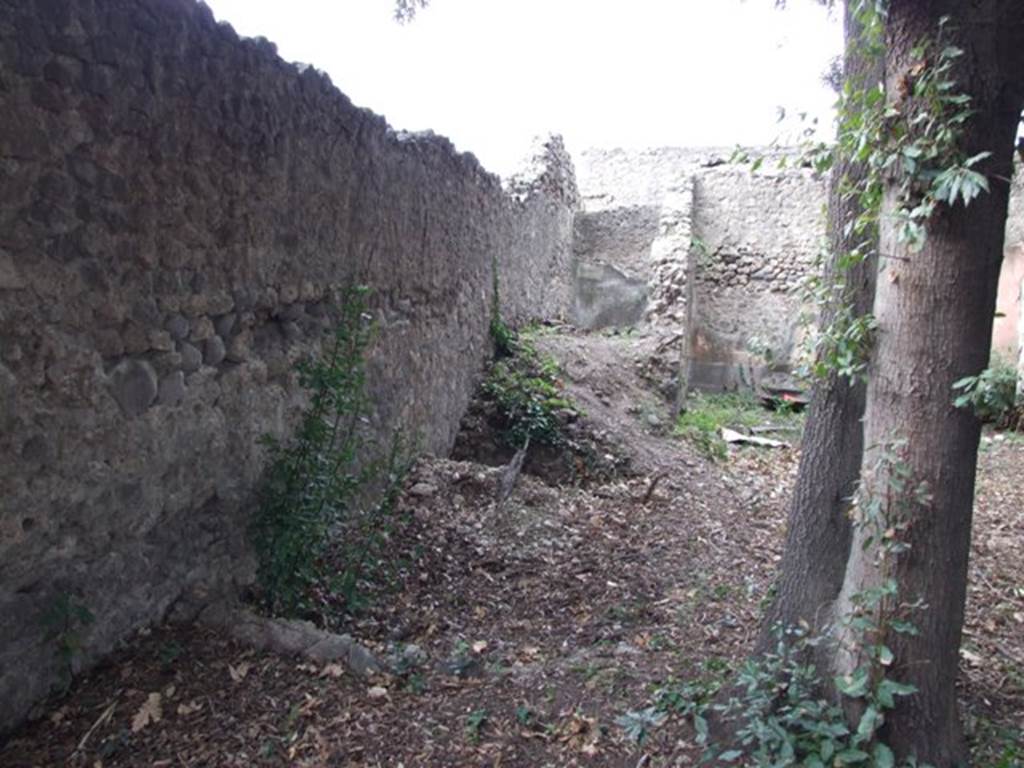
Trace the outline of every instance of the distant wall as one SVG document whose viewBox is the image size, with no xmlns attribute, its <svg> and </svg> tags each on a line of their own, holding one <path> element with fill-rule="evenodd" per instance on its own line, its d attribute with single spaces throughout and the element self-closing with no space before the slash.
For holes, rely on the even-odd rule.
<svg viewBox="0 0 1024 768">
<path fill-rule="evenodd" d="M 516 179 L 508 192 L 470 156 L 456 153 L 447 139 L 394 133 L 381 117 L 353 106 L 321 73 L 284 63 L 266 41 L 242 40 L 192 0 L 0 0 L 0 505 L 0 731 L 21 717 L 54 680 L 55 648 L 43 638 L 42 617 L 62 592 L 73 592 L 98 618 L 85 635 L 82 660 L 95 659 L 138 627 L 159 619 L 185 589 L 205 589 L 248 576 L 243 530 L 262 463 L 256 440 L 262 433 L 286 434 L 303 401 L 292 367 L 333 327 L 333 298 L 349 285 L 367 284 L 379 329 L 369 364 L 374 433 L 382 437 L 397 429 L 420 437 L 426 450 L 447 452 L 489 349 L 487 333 L 496 270 L 505 315 L 512 320 L 565 313 L 569 298 L 572 208 L 577 202 L 571 166 L 558 140 L 539 148 L 533 173 Z"/>
<path fill-rule="evenodd" d="M 704 169 L 695 176 L 694 232 L 697 244 L 692 255 L 696 259 L 694 301 L 689 330 L 690 385 L 711 390 L 753 385 L 773 369 L 787 370 L 799 343 L 801 305 L 798 294 L 800 282 L 810 273 L 824 237 L 823 217 L 824 181 L 805 170 L 776 170 L 771 162 L 754 174 L 745 166 L 721 165 Z"/>
<path fill-rule="evenodd" d="M 801 339 L 799 283 L 813 268 L 824 238 L 826 180 L 792 164 L 779 168 L 780 152 L 765 150 L 762 168 L 727 163 L 731 150 L 714 149 L 660 148 L 647 150 L 587 150 L 578 160 L 578 180 L 584 208 L 576 217 L 574 318 L 582 327 L 641 324 L 686 330 L 691 385 L 708 389 L 783 383 Z M 1017 173 L 1012 194 L 993 348 L 1024 366 L 1021 318 L 1021 285 L 1024 278 L 1024 179 Z M 686 287 L 688 273 L 693 275 L 693 287 Z M 582 301 L 590 311 L 578 311 Z"/>
<path fill-rule="evenodd" d="M 597 264 L 602 270 L 618 270 L 642 285 L 647 301 L 634 309 L 632 320 L 687 332 L 691 385 L 713 389 L 752 384 L 751 376 L 770 369 L 763 354 L 766 350 L 776 367 L 786 368 L 798 334 L 799 305 L 793 291 L 814 260 L 823 232 L 824 181 L 801 169 L 778 170 L 771 160 L 755 174 L 748 167 L 728 163 L 729 150 L 670 148 L 637 151 L 589 150 L 579 158 L 578 177 L 584 208 L 577 216 L 575 245 L 577 298 L 590 290 L 593 307 L 620 306 L 629 298 L 618 285 L 602 293 L 584 280 Z M 587 325 L 588 317 L 576 311 L 575 318 Z M 687 286 L 688 275 L 693 275 L 694 286 Z"/>
<path fill-rule="evenodd" d="M 1018 171 L 1014 177 L 1011 192 L 1005 241 L 1005 249 L 998 290 L 997 313 L 993 330 L 993 350 L 1011 363 L 1017 359 L 1021 361 L 1020 375 L 1024 379 L 1024 325 L 1021 320 L 1024 309 L 1023 293 L 1024 289 L 1024 175 L 1018 165 Z"/>
<path fill-rule="evenodd" d="M 576 294 L 572 306 L 572 319 L 582 327 L 624 326 L 644 322 L 660 325 L 679 325 L 686 320 L 686 262 L 693 236 L 694 168 L 700 161 L 700 153 L 690 150 L 668 148 L 641 152 L 617 150 L 588 150 L 579 157 L 577 171 L 583 208 L 576 216 L 574 245 Z"/>
</svg>

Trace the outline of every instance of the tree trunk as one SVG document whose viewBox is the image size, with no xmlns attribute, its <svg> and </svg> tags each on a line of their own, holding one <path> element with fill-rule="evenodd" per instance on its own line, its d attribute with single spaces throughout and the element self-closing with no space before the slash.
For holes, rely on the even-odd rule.
<svg viewBox="0 0 1024 768">
<path fill-rule="evenodd" d="M 924 38 L 934 39 L 941 16 L 951 16 L 950 36 L 965 52 L 958 70 L 958 91 L 970 95 L 975 113 L 966 125 L 961 148 L 969 155 L 989 150 L 993 155 L 979 167 L 988 177 L 992 189 L 969 204 L 940 205 L 928 223 L 924 249 L 914 253 L 898 238 L 893 185 L 887 190 L 880 233 L 881 264 L 875 302 L 879 330 L 870 366 L 864 432 L 864 493 L 898 507 L 908 529 L 901 536 L 912 548 L 894 558 L 886 574 L 878 568 L 864 528 L 856 527 L 836 616 L 848 615 L 853 596 L 894 577 L 899 586 L 899 601 L 923 600 L 926 606 L 910 615 L 920 634 L 888 634 L 882 639 L 896 654 L 890 677 L 916 686 L 918 693 L 904 698 L 889 715 L 881 736 L 901 757 L 913 754 L 938 768 L 964 764 L 966 751 L 957 715 L 954 687 L 963 619 L 976 462 L 980 425 L 972 413 L 952 406 L 954 382 L 987 366 L 1004 235 L 1015 134 L 1021 107 L 1021 53 L 1024 49 L 1024 4 L 1017 0 L 890 0 L 887 24 L 886 82 L 889 104 L 899 109 L 915 74 L 911 49 Z M 884 446 L 899 438 L 907 442 L 899 454 L 911 480 L 903 490 L 891 486 L 888 464 L 873 472 Z M 835 657 L 836 672 L 848 672 L 852 660 L 840 648 Z M 926 484 L 930 497 L 922 500 L 913 493 L 918 482 Z"/>
<path fill-rule="evenodd" d="M 831 608 L 841 589 L 852 534 L 848 515 L 849 501 L 857 486 L 863 449 L 862 419 L 865 405 L 865 382 L 852 381 L 832 371 L 827 378 L 814 384 L 803 439 L 801 460 L 788 518 L 786 539 L 775 599 L 762 628 L 754 654 L 760 655 L 775 648 L 774 626 L 794 626 L 804 622 L 819 631 L 831 617 Z M 844 298 L 859 317 L 870 312 L 874 301 L 877 252 L 872 247 L 867 258 L 841 275 L 837 263 L 840 256 L 853 250 L 855 237 L 846 231 L 847 224 L 861 215 L 858 199 L 843 191 L 864 179 L 865 169 L 842 155 L 836 159 L 829 182 L 828 219 L 829 260 L 825 270 L 825 280 L 843 279 L 847 287 Z M 870 87 L 883 81 L 883 59 L 868 55 L 858 41 L 860 31 L 848 6 L 844 18 L 844 46 L 843 81 L 855 88 Z M 836 306 L 825 306 L 820 321 L 824 327 L 836 314 Z"/>
</svg>

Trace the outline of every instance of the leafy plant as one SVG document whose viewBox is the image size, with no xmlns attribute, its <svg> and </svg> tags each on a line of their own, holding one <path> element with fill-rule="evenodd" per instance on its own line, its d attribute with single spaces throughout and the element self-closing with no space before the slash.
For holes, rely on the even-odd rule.
<svg viewBox="0 0 1024 768">
<path fill-rule="evenodd" d="M 407 676 L 405 686 L 405 690 L 415 695 L 421 695 L 428 690 L 428 685 L 423 675 L 419 673 L 413 673 Z"/>
<path fill-rule="evenodd" d="M 841 707 L 820 697 L 822 682 L 814 665 L 806 662 L 808 648 L 816 643 L 799 628 L 779 629 L 776 650 L 756 660 L 747 660 L 737 679 L 739 693 L 717 708 L 724 718 L 739 722 L 736 732 L 737 744 L 728 750 L 718 752 L 710 747 L 707 758 L 729 763 L 744 758 L 759 766 L 779 765 L 834 766 L 859 765 L 874 768 L 891 768 L 895 762 L 891 749 L 874 738 L 883 716 L 874 705 L 869 705 L 856 728 L 850 728 Z M 851 696 L 865 696 L 867 688 L 858 677 L 855 681 L 841 685 L 841 692 Z M 697 728 L 701 738 L 706 741 L 708 731 L 698 723 Z M 891 709 L 896 691 L 886 700 Z"/>
<path fill-rule="evenodd" d="M 752 765 L 761 768 L 789 766 L 892 768 L 897 764 L 891 749 L 876 737 L 884 719 L 884 712 L 895 706 L 897 697 L 913 694 L 913 688 L 884 679 L 875 689 L 861 676 L 836 681 L 841 694 L 867 700 L 858 724 L 851 728 L 842 707 L 820 696 L 824 684 L 815 666 L 807 661 L 811 649 L 825 638 L 811 638 L 802 628 L 776 628 L 777 645 L 773 652 L 745 662 L 736 678 L 734 692 L 724 703 L 710 703 L 718 684 L 691 683 L 659 692 L 656 709 L 692 718 L 698 742 L 706 746 L 702 762 Z M 734 726 L 735 741 L 726 749 L 710 742 L 708 719 L 711 712 Z"/>
<path fill-rule="evenodd" d="M 42 620 L 46 642 L 54 642 L 58 668 L 58 693 L 65 693 L 70 686 L 75 670 L 75 662 L 82 648 L 84 630 L 95 621 L 95 617 L 80 598 L 68 591 L 61 591 L 54 599 L 45 612 Z"/>
<path fill-rule="evenodd" d="M 478 742 L 483 728 L 489 720 L 488 711 L 482 708 L 472 711 L 466 718 L 465 732 L 470 741 L 474 743 Z"/>
<path fill-rule="evenodd" d="M 258 561 L 257 573 L 263 606 L 272 614 L 290 616 L 314 614 L 316 606 L 339 596 L 349 608 L 355 608 L 358 586 L 387 532 L 387 523 L 401 480 L 400 441 L 397 437 L 383 472 L 381 462 L 370 461 L 361 428 L 369 407 L 365 391 L 365 353 L 373 332 L 366 309 L 366 287 L 350 289 L 339 303 L 339 321 L 324 355 L 303 362 L 298 368 L 300 384 L 311 394 L 294 436 L 285 443 L 266 435 L 262 441 L 268 453 L 268 466 L 250 531 Z M 357 493 L 379 484 L 384 473 L 384 501 L 361 511 L 356 503 Z"/>
<path fill-rule="evenodd" d="M 688 681 L 681 683 L 669 683 L 655 692 L 655 707 L 662 712 L 701 719 L 697 729 L 699 733 L 707 731 L 707 722 L 702 718 L 713 698 L 725 683 L 720 675 L 709 679 Z"/>
<path fill-rule="evenodd" d="M 522 726 L 529 726 L 535 717 L 535 712 L 526 705 L 521 705 L 516 706 L 515 713 L 515 718 L 518 724 Z"/>
<path fill-rule="evenodd" d="M 957 393 L 953 405 L 958 408 L 971 408 L 981 421 L 994 422 L 1000 427 L 1016 427 L 1021 420 L 1021 410 L 1024 406 L 1017 397 L 1017 373 L 1013 366 L 997 355 L 991 365 L 976 376 L 963 377 L 952 385 Z"/>
<path fill-rule="evenodd" d="M 372 489 L 377 502 L 358 506 L 351 506 L 345 518 L 338 521 L 327 544 L 324 561 L 328 574 L 324 579 L 330 591 L 328 597 L 340 598 L 346 611 L 352 613 L 359 611 L 370 601 L 371 587 L 386 587 L 399 563 L 388 551 L 389 543 L 396 521 L 396 503 L 409 470 L 414 448 L 397 433 L 384 460 L 370 460 L 360 476 L 361 484 Z"/>
<path fill-rule="evenodd" d="M 728 455 L 727 445 L 720 435 L 722 427 L 739 428 L 750 428 L 768 423 L 779 425 L 799 425 L 801 417 L 790 409 L 778 409 L 770 414 L 752 393 L 695 393 L 687 399 L 686 409 L 680 413 L 676 423 L 675 434 L 686 439 L 704 455 L 712 460 L 724 460 Z"/>
<path fill-rule="evenodd" d="M 502 317 L 500 305 L 499 274 L 497 259 L 492 262 L 493 276 L 492 299 L 491 315 L 489 327 L 489 332 L 493 343 L 495 360 L 511 356 L 516 352 L 515 348 L 517 336 L 514 330 L 508 326 Z"/>
<path fill-rule="evenodd" d="M 667 717 L 665 713 L 656 707 L 650 707 L 643 710 L 635 711 L 628 711 L 615 719 L 615 723 L 625 730 L 627 738 L 638 745 L 642 745 L 652 730 L 663 724 Z"/>
<path fill-rule="evenodd" d="M 482 388 L 483 394 L 496 406 L 501 424 L 501 436 L 506 445 L 519 449 L 529 441 L 533 445 L 562 446 L 566 443 L 563 428 L 565 417 L 574 418 L 579 413 L 564 391 L 558 364 L 552 359 L 542 357 L 531 343 L 513 333 L 511 339 L 506 341 L 510 355 L 493 363 Z"/>
<path fill-rule="evenodd" d="M 884 86 L 854 74 L 844 82 L 837 105 L 838 123 L 835 144 L 819 144 L 808 149 L 803 159 L 820 172 L 829 171 L 841 156 L 862 167 L 864 174 L 844 177 L 836 188 L 843 202 L 853 202 L 859 214 L 845 224 L 846 252 L 834 254 L 832 274 L 812 274 L 803 286 L 803 302 L 814 309 L 805 316 L 805 323 L 820 317 L 823 323 L 806 335 L 801 374 L 822 379 L 832 372 L 852 380 L 864 376 L 877 322 L 871 313 L 857 314 L 851 305 L 852 290 L 846 281 L 851 269 L 877 252 L 878 227 L 882 211 L 883 193 L 887 188 L 895 204 L 894 219 L 898 238 L 912 253 L 923 248 L 929 221 L 939 206 L 968 205 L 990 186 L 979 166 L 991 153 L 964 154 L 961 143 L 964 127 L 973 114 L 970 97 L 958 92 L 955 71 L 964 51 L 947 43 L 949 19 L 942 19 L 936 38 L 922 40 L 911 50 L 911 66 L 893 99 L 886 95 Z M 856 47 L 865 60 L 884 56 L 884 4 L 870 0 L 857 0 L 850 4 L 860 30 Z M 819 266 L 823 266 L 828 254 L 823 252 Z"/>
<path fill-rule="evenodd" d="M 494 353 L 496 358 L 508 357 L 514 354 L 515 350 L 516 336 L 515 332 L 507 325 L 499 315 L 496 313 L 492 315 L 490 323 L 489 332 L 494 345 Z"/>
</svg>

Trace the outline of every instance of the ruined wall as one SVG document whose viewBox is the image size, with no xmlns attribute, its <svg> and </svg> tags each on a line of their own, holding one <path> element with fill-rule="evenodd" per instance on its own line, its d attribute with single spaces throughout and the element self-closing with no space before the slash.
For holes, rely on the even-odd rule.
<svg viewBox="0 0 1024 768">
<path fill-rule="evenodd" d="M 448 450 L 490 344 L 487 335 L 496 266 L 509 319 L 561 314 L 567 301 L 574 180 L 559 141 L 541 149 L 547 167 L 518 180 L 515 195 L 440 137 L 394 133 L 381 117 L 354 107 L 321 73 L 284 63 L 266 41 L 242 40 L 192 0 L 0 0 L 0 460 L 0 731 L 24 714 L 55 678 L 55 646 L 43 638 L 43 616 L 62 592 L 72 592 L 98 618 L 84 636 L 84 661 L 108 651 L 132 629 L 160 618 L 185 589 L 208 588 L 247 575 L 243 530 L 262 460 L 256 442 L 261 433 L 285 434 L 303 400 L 291 366 L 316 347 L 333 324 L 333 296 L 352 284 L 368 284 L 379 332 L 369 362 L 374 431 L 381 436 L 400 428 L 434 452 Z"/>
<path fill-rule="evenodd" d="M 687 328 L 691 384 L 712 390 L 761 383 L 783 384 L 786 376 L 771 376 L 787 370 L 799 343 L 801 306 L 798 286 L 813 267 L 824 237 L 826 180 L 789 162 L 780 169 L 781 150 L 750 150 L 765 159 L 759 170 L 727 162 L 732 150 L 661 148 L 637 151 L 589 150 L 580 157 L 578 175 L 584 210 L 577 215 L 575 253 L 577 266 L 574 319 L 585 327 L 600 327 L 606 317 L 615 317 L 616 323 Z M 1024 180 L 1018 172 L 1012 192 L 1003 269 L 993 347 L 1011 360 L 1019 359 L 1024 375 L 1024 332 L 1020 326 L 1024 257 Z M 589 279 L 611 273 L 633 281 Z M 686 287 L 688 259 L 694 285 Z M 582 296 L 590 312 L 578 311 Z"/>
<path fill-rule="evenodd" d="M 579 159 L 578 177 L 584 209 L 576 215 L 574 247 L 576 262 L 573 319 L 578 326 L 590 328 L 630 325 L 643 321 L 658 325 L 678 326 L 686 320 L 686 258 L 691 246 L 694 193 L 693 170 L 701 163 L 702 152 L 668 148 L 638 152 L 619 150 L 587 150 Z"/>
<path fill-rule="evenodd" d="M 572 302 L 573 222 L 581 203 L 577 187 L 573 162 L 560 136 L 536 139 L 517 173 L 507 180 L 505 188 L 515 210 L 510 246 L 498 250 L 499 297 L 502 316 L 515 325 L 537 318 L 565 318 Z"/>
<path fill-rule="evenodd" d="M 622 271 L 643 284 L 647 301 L 633 313 L 634 320 L 689 333 L 690 380 L 697 386 L 715 388 L 749 384 L 752 369 L 767 369 L 763 351 L 784 368 L 795 342 L 800 308 L 793 291 L 814 260 L 823 231 L 824 182 L 801 169 L 778 170 L 773 156 L 754 174 L 748 167 L 727 163 L 731 150 L 661 148 L 641 151 L 589 150 L 580 157 L 578 176 L 585 209 L 577 216 L 575 251 L 577 260 L 577 296 L 586 294 L 588 287 L 583 279 L 594 264 Z M 593 306 L 622 304 L 621 289 L 591 298 Z M 692 274 L 694 285 L 687 286 L 687 274 Z M 590 320 L 577 311 L 576 320 Z"/>
<path fill-rule="evenodd" d="M 1024 381 L 1024 323 L 1021 319 L 1024 314 L 1024 239 L 1024 176 L 1019 165 L 1011 189 L 1004 255 L 998 288 L 997 311 L 993 329 L 993 351 L 1011 363 L 1018 362 L 1020 378 Z"/>
<path fill-rule="evenodd" d="M 824 180 L 803 169 L 779 170 L 770 162 L 754 174 L 745 166 L 723 165 L 705 169 L 696 175 L 694 218 L 696 273 L 695 299 L 690 329 L 690 379 L 692 386 L 714 389 L 757 384 L 763 373 L 788 367 L 798 342 L 800 307 L 798 285 L 811 270 L 824 238 Z"/>
</svg>

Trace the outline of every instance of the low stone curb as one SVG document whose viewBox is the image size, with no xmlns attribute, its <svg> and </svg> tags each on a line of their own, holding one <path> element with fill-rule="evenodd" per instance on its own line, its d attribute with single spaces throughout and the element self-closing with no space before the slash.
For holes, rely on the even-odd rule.
<svg viewBox="0 0 1024 768">
<path fill-rule="evenodd" d="M 330 663 L 341 663 L 357 676 L 364 677 L 387 673 L 387 669 L 371 652 L 348 635 L 337 635 L 318 629 L 309 621 L 277 619 L 259 616 L 244 608 L 218 604 L 206 608 L 198 618 L 199 622 L 227 632 L 233 639 L 259 649 L 285 654 L 302 656 L 319 664 Z"/>
</svg>

